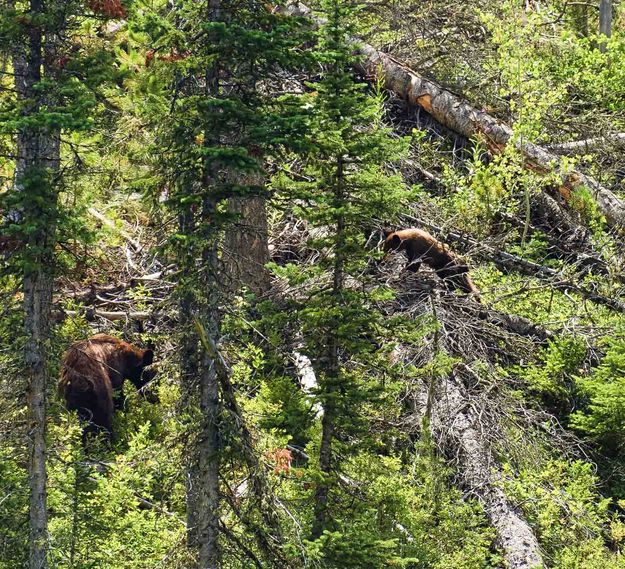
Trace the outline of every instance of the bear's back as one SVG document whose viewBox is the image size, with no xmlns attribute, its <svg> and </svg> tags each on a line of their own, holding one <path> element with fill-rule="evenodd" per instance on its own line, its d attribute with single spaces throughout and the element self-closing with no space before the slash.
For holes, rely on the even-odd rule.
<svg viewBox="0 0 625 569">
<path fill-rule="evenodd" d="M 64 354 L 59 387 L 64 391 L 72 386 L 82 391 L 90 389 L 97 390 L 115 388 L 120 387 L 129 367 L 138 363 L 141 359 L 142 355 L 140 350 L 125 342 L 107 334 L 98 334 L 88 339 L 79 341 L 71 345 Z"/>
<path fill-rule="evenodd" d="M 426 263 L 434 261 L 435 263 L 443 258 L 446 263 L 451 255 L 449 250 L 440 242 L 435 239 L 432 235 L 425 231 L 417 228 L 406 228 L 408 229 L 399 230 L 388 236 L 391 238 L 396 235 L 401 239 L 401 243 L 400 250 L 405 250 L 414 257 L 421 257 Z"/>
</svg>

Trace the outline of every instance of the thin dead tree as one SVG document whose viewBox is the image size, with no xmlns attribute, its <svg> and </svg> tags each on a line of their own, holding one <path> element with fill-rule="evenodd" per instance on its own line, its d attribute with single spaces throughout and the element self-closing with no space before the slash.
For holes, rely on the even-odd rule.
<svg viewBox="0 0 625 569">
<path fill-rule="evenodd" d="M 611 38 L 612 24 L 612 0 L 601 0 L 599 8 L 599 33 L 607 38 Z M 599 45 L 600 50 L 605 53 L 607 46 L 605 41 L 601 41 Z"/>
</svg>

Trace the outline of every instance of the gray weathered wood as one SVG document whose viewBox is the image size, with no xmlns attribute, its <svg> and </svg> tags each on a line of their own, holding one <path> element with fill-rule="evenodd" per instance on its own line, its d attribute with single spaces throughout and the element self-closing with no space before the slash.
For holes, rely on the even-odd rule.
<svg viewBox="0 0 625 569">
<path fill-rule="evenodd" d="M 612 0 L 601 0 L 599 10 L 599 33 L 607 37 L 611 37 L 612 19 Z M 605 42 L 602 41 L 599 46 L 601 51 L 605 52 L 607 48 Z"/>
<path fill-rule="evenodd" d="M 538 541 L 533 531 L 518 508 L 510 502 L 501 486 L 502 476 L 497 460 L 486 442 L 487 438 L 480 431 L 479 411 L 472 404 L 461 382 L 455 375 L 451 375 L 441 379 L 439 385 L 433 384 L 434 393 L 430 393 L 425 389 L 417 395 L 415 403 L 416 410 L 415 427 L 420 428 L 427 410 L 429 400 L 431 409 L 430 424 L 438 440 L 452 446 L 457 455 L 459 463 L 459 472 L 465 487 L 482 502 L 486 513 L 497 534 L 497 540 L 505 555 L 507 566 L 513 569 L 536 569 L 544 566 Z"/>
</svg>

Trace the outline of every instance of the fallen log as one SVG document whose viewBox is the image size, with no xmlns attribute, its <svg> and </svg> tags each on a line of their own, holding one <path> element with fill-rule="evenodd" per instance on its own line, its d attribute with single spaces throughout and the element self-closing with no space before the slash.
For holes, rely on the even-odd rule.
<svg viewBox="0 0 625 569">
<path fill-rule="evenodd" d="M 502 549 L 509 569 L 534 569 L 544 566 L 538 541 L 532 529 L 518 508 L 509 501 L 501 486 L 502 475 L 494 455 L 481 431 L 479 417 L 471 404 L 471 400 L 457 377 L 453 373 L 449 376 L 442 378 L 437 386 L 433 384 L 434 394 L 425 389 L 415 395 L 415 414 L 409 421 L 411 427 L 419 431 L 424 423 L 423 418 L 428 416 L 430 427 L 436 439 L 453 448 L 458 460 L 458 471 L 465 488 L 483 504 L 485 512 L 497 534 L 497 541 Z"/>
<path fill-rule="evenodd" d="M 424 109 L 437 121 L 457 133 L 468 138 L 482 138 L 492 153 L 501 153 L 510 142 L 524 156 L 527 167 L 542 174 L 557 172 L 563 182 L 559 190 L 567 202 L 571 200 L 573 191 L 585 187 L 591 191 L 599 209 L 609 225 L 625 229 L 625 201 L 591 177 L 578 170 L 565 167 L 560 157 L 536 144 L 514 135 L 512 128 L 483 110 L 475 108 L 462 98 L 433 81 L 425 78 L 398 60 L 366 43 L 354 38 L 353 43 L 356 50 L 364 56 L 360 71 L 368 77 L 377 77 L 383 74 L 384 86 L 401 98 Z M 308 17 L 320 22 L 309 8 L 299 1 L 283 9 L 283 13 L 295 16 Z"/>
<path fill-rule="evenodd" d="M 603 136 L 589 138 L 587 139 L 550 145 L 548 148 L 551 152 L 561 155 L 569 155 L 588 152 L 592 151 L 603 145 L 621 147 L 625 146 L 625 133 L 616 133 Z"/>
<path fill-rule="evenodd" d="M 83 310 L 58 310 L 54 312 L 54 320 L 59 321 L 69 317 L 73 317 L 84 316 L 86 320 L 90 322 L 95 321 L 98 317 L 112 321 L 127 320 L 138 320 L 143 321 L 151 319 L 153 317 L 157 318 L 159 316 L 153 312 L 141 311 L 105 311 L 92 308 L 86 308 Z"/>
</svg>

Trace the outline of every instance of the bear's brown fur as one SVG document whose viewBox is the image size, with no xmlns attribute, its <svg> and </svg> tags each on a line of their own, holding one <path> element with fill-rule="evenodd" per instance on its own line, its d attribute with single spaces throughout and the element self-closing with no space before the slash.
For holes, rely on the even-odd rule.
<svg viewBox="0 0 625 569">
<path fill-rule="evenodd" d="M 76 342 L 66 351 L 63 357 L 59 387 L 60 394 L 64 397 L 68 410 L 76 410 L 81 420 L 90 423 L 88 431 L 103 430 L 111 436 L 113 414 L 116 401 L 123 397 L 121 390 L 125 379 L 130 380 L 139 390 L 151 379 L 150 374 L 143 375 L 144 368 L 153 362 L 153 352 L 149 349 L 145 350 L 106 334 L 98 334 L 88 339 Z M 115 398 L 114 390 L 118 390 L 118 397 Z"/>
<path fill-rule="evenodd" d="M 383 230 L 385 239 L 383 246 L 384 252 L 391 252 L 405 251 L 408 258 L 407 269 L 413 272 L 417 272 L 422 262 L 430 266 L 443 281 L 450 290 L 458 289 L 475 296 L 479 301 L 479 291 L 473 283 L 468 273 L 468 266 L 459 259 L 447 246 L 436 239 L 426 231 L 416 228 L 408 228 L 399 231 Z"/>
</svg>

